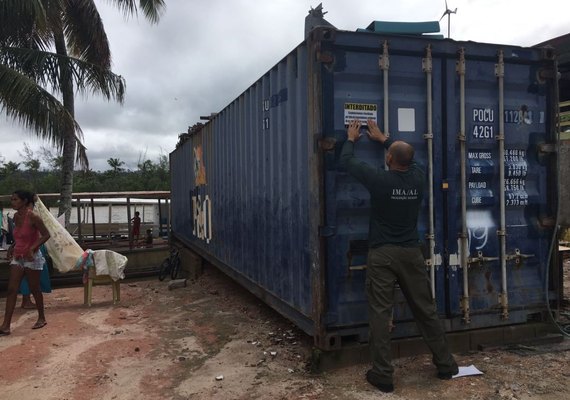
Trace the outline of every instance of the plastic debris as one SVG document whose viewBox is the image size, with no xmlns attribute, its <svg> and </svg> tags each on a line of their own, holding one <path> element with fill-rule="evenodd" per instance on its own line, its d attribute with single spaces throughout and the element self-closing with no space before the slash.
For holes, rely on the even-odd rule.
<svg viewBox="0 0 570 400">
<path fill-rule="evenodd" d="M 187 279 L 178 279 L 176 280 L 171 280 L 168 285 L 168 289 L 171 290 L 178 288 L 185 287 L 187 286 Z"/>
</svg>

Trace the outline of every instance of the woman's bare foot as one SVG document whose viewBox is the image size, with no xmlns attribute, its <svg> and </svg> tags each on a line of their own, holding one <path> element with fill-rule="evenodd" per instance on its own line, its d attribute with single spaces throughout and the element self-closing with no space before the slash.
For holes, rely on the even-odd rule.
<svg viewBox="0 0 570 400">
<path fill-rule="evenodd" d="M 48 323 L 44 320 L 41 320 L 39 318 L 32 328 L 33 329 L 39 329 L 45 326 Z"/>
</svg>

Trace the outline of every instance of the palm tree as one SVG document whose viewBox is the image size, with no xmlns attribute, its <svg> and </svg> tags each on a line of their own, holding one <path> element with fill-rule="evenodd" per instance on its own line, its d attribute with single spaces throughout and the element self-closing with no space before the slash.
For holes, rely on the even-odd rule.
<svg viewBox="0 0 570 400">
<path fill-rule="evenodd" d="M 6 163 L 5 163 L 3 167 L 3 172 L 7 175 L 9 175 L 17 172 L 18 170 L 19 172 L 20 163 L 17 163 L 10 161 Z"/>
<path fill-rule="evenodd" d="M 57 54 L 64 56 L 72 55 L 107 69 L 110 69 L 111 59 L 109 45 L 102 21 L 93 0 L 68 0 L 60 2 L 61 7 L 52 9 L 49 18 L 55 46 Z M 64 141 L 62 154 L 63 158 L 60 202 L 59 213 L 66 212 L 66 225 L 69 220 L 75 160 L 76 144 L 72 130 L 68 128 L 63 135 Z M 62 70 L 60 88 L 62 94 L 64 108 L 73 116 L 74 114 L 74 97 L 73 80 L 70 71 Z M 161 13 L 165 6 L 164 0 L 139 0 L 139 6 L 148 20 L 153 23 L 157 23 Z M 113 0 L 116 6 L 128 16 L 137 14 L 137 7 L 134 0 Z"/>
<path fill-rule="evenodd" d="M 112 168 L 113 173 L 123 172 L 125 170 L 121 167 L 126 164 L 118 158 L 109 158 L 107 161 L 108 165 Z"/>
<path fill-rule="evenodd" d="M 74 87 L 83 92 L 89 91 L 103 94 L 107 98 L 122 102 L 125 88 L 124 79 L 110 72 L 110 50 L 102 21 L 93 0 L 0 0 L 0 103 L 7 114 L 35 131 L 40 136 L 50 140 L 62 153 L 60 212 L 66 212 L 66 224 L 70 215 L 74 165 L 78 159 L 87 168 L 87 160 L 83 146 L 80 141 L 81 131 L 74 118 Z M 150 22 L 157 22 L 165 5 L 163 0 L 140 0 L 138 9 L 134 0 L 112 0 L 115 5 L 128 16 L 136 14 L 139 7 Z M 46 85 L 62 95 L 62 103 L 45 89 Z M 46 51 L 52 44 L 57 54 Z"/>
</svg>

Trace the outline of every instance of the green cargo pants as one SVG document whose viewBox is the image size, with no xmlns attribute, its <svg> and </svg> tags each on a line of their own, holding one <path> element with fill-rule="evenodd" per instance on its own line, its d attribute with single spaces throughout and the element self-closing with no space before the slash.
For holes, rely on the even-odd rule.
<svg viewBox="0 0 570 400">
<path fill-rule="evenodd" d="M 391 362 L 391 351 L 389 325 L 392 314 L 395 287 L 395 283 L 398 282 L 412 312 L 420 332 L 433 355 L 433 361 L 439 372 L 456 374 L 458 370 L 457 365 L 449 350 L 444 331 L 440 322 L 432 299 L 423 256 L 419 248 L 403 247 L 392 245 L 386 245 L 369 250 L 366 280 L 366 287 L 369 306 L 370 344 L 373 362 L 372 373 L 377 376 L 379 383 L 392 383 L 393 368 Z"/>
</svg>

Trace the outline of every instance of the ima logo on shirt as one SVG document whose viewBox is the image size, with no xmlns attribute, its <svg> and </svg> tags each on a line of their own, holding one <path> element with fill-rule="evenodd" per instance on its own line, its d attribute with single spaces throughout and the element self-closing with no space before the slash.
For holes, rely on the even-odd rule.
<svg viewBox="0 0 570 400">
<path fill-rule="evenodd" d="M 418 196 L 418 190 L 416 189 L 409 189 L 393 188 L 392 192 L 392 196 L 407 196 L 405 197 L 412 196 Z"/>
</svg>

